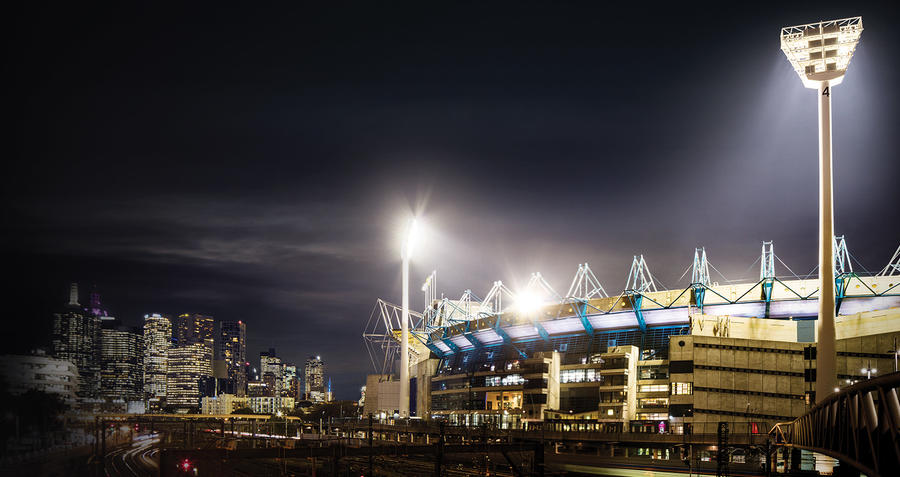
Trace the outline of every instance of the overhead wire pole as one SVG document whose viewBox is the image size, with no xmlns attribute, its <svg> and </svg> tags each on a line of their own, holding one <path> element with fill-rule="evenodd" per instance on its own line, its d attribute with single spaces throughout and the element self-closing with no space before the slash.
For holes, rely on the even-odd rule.
<svg viewBox="0 0 900 477">
<path fill-rule="evenodd" d="M 831 95 L 833 87 L 841 83 L 863 29 L 861 17 L 849 18 L 782 28 L 781 33 L 781 48 L 807 88 L 818 90 L 819 144 L 819 311 L 817 323 L 816 402 L 820 402 L 836 390 L 835 298 L 832 157 Z"/>
</svg>

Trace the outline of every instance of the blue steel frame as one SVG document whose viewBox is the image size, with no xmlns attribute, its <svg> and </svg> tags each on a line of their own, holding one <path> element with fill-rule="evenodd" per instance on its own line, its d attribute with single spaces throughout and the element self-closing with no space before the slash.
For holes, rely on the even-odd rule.
<svg viewBox="0 0 900 477">
<path fill-rule="evenodd" d="M 700 283 L 692 284 L 686 288 L 668 305 L 661 303 L 635 290 L 627 290 L 620 296 L 620 300 L 626 300 L 631 306 L 641 332 L 646 332 L 648 328 L 642 312 L 642 307 L 645 298 L 663 309 L 668 309 L 686 293 L 693 292 L 695 304 L 702 312 L 705 305 L 705 292 L 709 291 L 729 304 L 738 304 L 759 285 L 762 291 L 759 301 L 766 303 L 766 316 L 768 317 L 770 304 L 773 300 L 774 285 L 777 283 L 783 286 L 800 300 L 815 299 L 816 289 L 805 295 L 800 294 L 778 278 L 774 277 L 760 280 L 735 299 L 729 299 L 711 287 Z M 869 286 L 854 273 L 845 273 L 836 276 L 836 307 L 838 311 L 854 278 L 868 290 L 872 297 L 895 295 L 900 288 L 900 281 L 884 291 L 877 292 Z M 616 300 L 608 310 L 601 309 L 584 300 L 579 300 L 571 303 L 573 310 L 580 320 L 584 329 L 583 333 L 593 337 L 596 331 L 590 321 L 590 316 L 597 314 L 611 314 L 620 301 Z M 549 342 L 553 339 L 568 336 L 577 336 L 573 334 L 555 335 L 551 337 L 538 320 L 531 321 L 539 337 L 518 340 L 514 342 L 501 326 L 502 320 L 499 314 L 484 319 L 495 321 L 490 326 L 502 339 L 502 344 L 510 345 L 516 342 L 528 342 L 538 340 Z M 440 327 L 443 334 L 439 337 L 430 337 L 430 340 L 442 340 L 452 351 L 442 353 L 427 341 L 426 346 L 440 356 L 461 351 L 459 347 L 449 339 L 449 327 Z M 475 348 L 498 347 L 501 343 L 487 345 L 477 340 L 468 322 L 463 336 Z M 589 313 L 589 308 L 593 309 L 598 313 Z M 526 356 L 519 350 L 520 355 Z"/>
</svg>

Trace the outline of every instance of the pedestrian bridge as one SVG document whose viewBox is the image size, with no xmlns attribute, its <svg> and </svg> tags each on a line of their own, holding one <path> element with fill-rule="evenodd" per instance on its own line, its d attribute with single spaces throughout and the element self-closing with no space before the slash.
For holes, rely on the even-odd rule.
<svg viewBox="0 0 900 477">
<path fill-rule="evenodd" d="M 833 457 L 871 477 L 896 475 L 900 466 L 900 406 L 896 389 L 900 386 L 900 371 L 860 382 L 828 397 L 802 416 L 793 421 L 776 424 L 769 433 L 776 444 L 804 449 Z"/>
</svg>

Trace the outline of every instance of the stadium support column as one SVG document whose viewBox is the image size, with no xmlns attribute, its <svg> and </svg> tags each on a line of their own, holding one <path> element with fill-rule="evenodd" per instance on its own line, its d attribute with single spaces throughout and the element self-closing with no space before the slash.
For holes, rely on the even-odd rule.
<svg viewBox="0 0 900 477">
<path fill-rule="evenodd" d="M 819 154 L 820 158 L 819 171 L 820 182 L 819 187 L 819 271 L 819 309 L 817 325 L 816 402 L 820 402 L 833 392 L 836 384 L 835 306 L 834 257 L 833 245 L 834 241 L 833 210 L 831 135 L 831 88 L 828 81 L 821 81 L 818 88 L 819 102 Z"/>
</svg>

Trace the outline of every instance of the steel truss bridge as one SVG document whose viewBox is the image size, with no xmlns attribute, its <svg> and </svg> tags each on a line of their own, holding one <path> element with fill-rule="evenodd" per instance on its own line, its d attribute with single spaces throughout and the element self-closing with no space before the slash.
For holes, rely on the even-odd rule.
<svg viewBox="0 0 900 477">
<path fill-rule="evenodd" d="M 818 278 L 776 275 L 776 257 L 773 242 L 763 242 L 759 262 L 760 268 L 759 279 L 753 282 L 720 284 L 712 280 L 709 268 L 716 269 L 709 261 L 704 248 L 695 249 L 691 272 L 691 283 L 681 289 L 659 290 L 643 255 L 635 256 L 623 291 L 614 295 L 608 295 L 587 263 L 579 264 L 567 293 L 561 295 L 538 273 L 533 273 L 524 290 L 514 292 L 500 281 L 496 281 L 483 299 L 467 289 L 458 300 L 436 297 L 436 273 L 429 276 L 422 289 L 430 306 L 422 313 L 410 311 L 410 356 L 414 363 L 420 354 L 430 352 L 440 357 L 489 347 L 507 345 L 581 335 L 593 336 L 596 331 L 680 327 L 688 325 L 692 314 L 768 318 L 813 317 L 818 314 Z M 838 315 L 851 315 L 862 312 L 900 307 L 900 246 L 884 269 L 874 274 L 855 273 L 844 236 L 835 237 L 836 303 Z M 399 351 L 401 308 L 380 298 L 372 311 L 363 335 L 375 368 L 387 373 Z"/>
<path fill-rule="evenodd" d="M 803 449 L 831 456 L 871 477 L 896 475 L 900 467 L 900 404 L 896 390 L 900 385 L 900 373 L 896 372 L 860 382 L 828 397 L 795 421 L 776 424 L 769 433 L 776 444 Z"/>
</svg>

